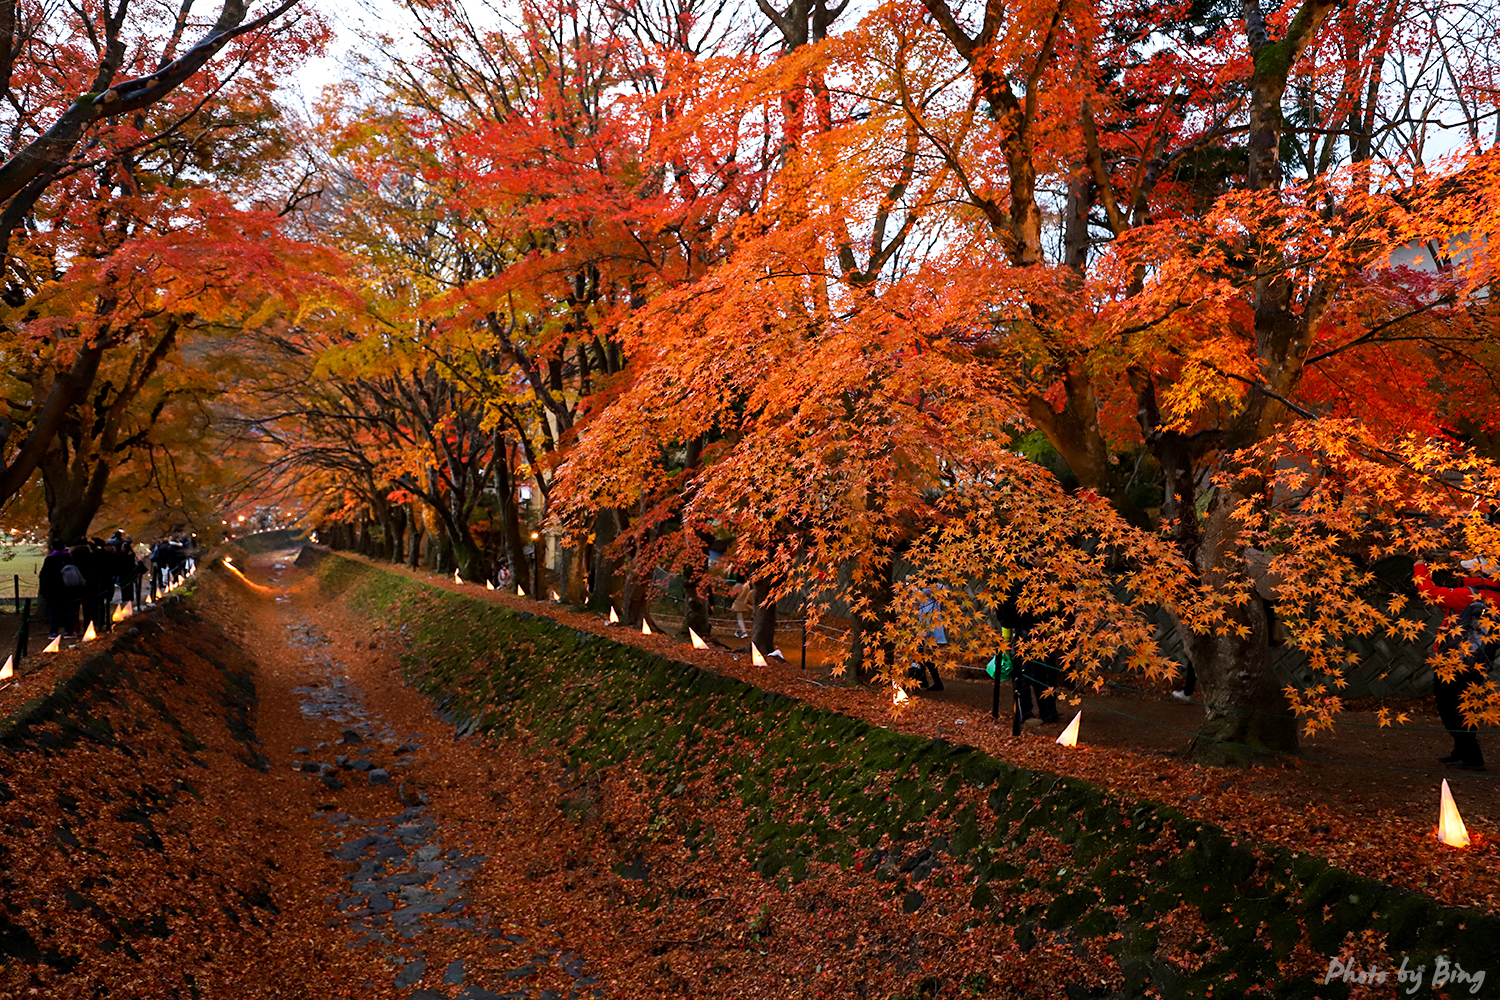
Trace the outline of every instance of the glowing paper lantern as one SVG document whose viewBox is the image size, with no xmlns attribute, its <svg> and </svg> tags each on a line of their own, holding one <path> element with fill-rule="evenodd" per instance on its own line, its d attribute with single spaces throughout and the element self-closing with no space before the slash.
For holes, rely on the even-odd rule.
<svg viewBox="0 0 1500 1000">
<path fill-rule="evenodd" d="M 1445 845 L 1462 848 L 1469 846 L 1470 839 L 1452 796 L 1447 780 L 1443 779 L 1441 787 L 1440 813 L 1438 831 L 1438 839 Z"/>
<path fill-rule="evenodd" d="M 52 641 L 48 645 L 43 648 L 43 652 L 60 652 L 61 635 L 53 637 Z"/>
<path fill-rule="evenodd" d="M 608 621 L 612 625 L 616 625 L 620 624 L 620 618 L 613 604 L 610 609 Z"/>
<path fill-rule="evenodd" d="M 111 621 L 116 623 L 121 622 L 126 618 L 125 605 L 124 604 L 115 607 L 111 615 Z"/>
<path fill-rule="evenodd" d="M 486 582 L 486 589 L 491 591 L 495 590 L 493 582 L 487 579 Z"/>
<path fill-rule="evenodd" d="M 693 648 L 705 650 L 709 648 L 707 643 L 691 628 L 688 629 L 691 643 Z"/>
<path fill-rule="evenodd" d="M 519 597 L 527 597 L 526 593 L 522 587 L 518 583 L 517 588 L 517 593 Z"/>
<path fill-rule="evenodd" d="M 14 676 L 13 661 L 13 656 L 7 656 L 5 663 L 0 669 L 0 680 L 10 679 Z"/>
<path fill-rule="evenodd" d="M 641 625 L 642 634 L 647 635 L 652 635 L 653 633 L 647 621 L 643 618 Z"/>
<path fill-rule="evenodd" d="M 752 665 L 757 666 L 768 666 L 768 662 L 764 656 L 752 641 L 750 645 Z"/>
<path fill-rule="evenodd" d="M 90 621 L 82 638 L 84 642 L 95 640 L 97 636 L 94 623 Z"/>
<path fill-rule="evenodd" d="M 453 577 L 455 584 L 463 584 L 459 569 L 455 569 Z"/>
<path fill-rule="evenodd" d="M 559 594 L 555 589 L 549 592 L 550 600 L 555 603 L 560 603 L 561 599 Z"/>
<path fill-rule="evenodd" d="M 1080 710 L 1057 739 L 1058 744 L 1064 746 L 1072 747 L 1077 745 L 1079 728 L 1081 717 L 1081 710 Z"/>
<path fill-rule="evenodd" d="M 898 706 L 902 705 L 909 701 L 909 696 L 899 682 L 893 682 L 893 694 L 892 701 L 893 705 Z"/>
</svg>

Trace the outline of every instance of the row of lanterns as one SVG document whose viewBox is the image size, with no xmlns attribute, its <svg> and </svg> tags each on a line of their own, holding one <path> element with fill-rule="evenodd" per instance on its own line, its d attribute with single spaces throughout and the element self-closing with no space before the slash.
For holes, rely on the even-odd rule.
<svg viewBox="0 0 1500 1000">
<path fill-rule="evenodd" d="M 136 612 L 133 602 L 125 602 L 115 606 L 111 614 L 111 622 L 117 624 L 133 616 Z M 0 681 L 15 679 L 14 656 L 10 655 L 0 667 Z M 49 643 L 40 652 L 49 653 L 61 652 L 62 635 L 53 637 Z M 80 641 L 89 642 L 97 639 L 98 635 L 94 622 L 90 620 Z M 187 581 L 185 576 L 168 584 L 162 592 L 167 593 L 180 588 Z M 148 599 L 141 607 L 149 607 L 154 603 Z M 229 564 L 229 559 L 224 559 L 225 565 Z"/>
<path fill-rule="evenodd" d="M 1469 847 L 1470 839 L 1455 803 L 1447 780 L 1443 779 L 1441 787 L 1440 810 L 1437 838 L 1442 844 L 1460 848 Z M 1071 748 L 1078 745 L 1082 713 L 1080 709 L 1056 739 L 1056 744 Z M 893 682 L 892 705 L 901 706 L 910 701 L 910 697 L 900 682 Z M 768 661 L 752 640 L 750 644 L 751 661 L 753 666 L 769 666 Z M 708 650 L 710 645 L 689 626 L 688 633 L 693 649 Z M 607 622 L 614 627 L 622 623 L 616 607 L 611 606 Z M 645 636 L 654 634 L 647 620 L 643 617 L 640 630 Z M 548 594 L 552 602 L 560 603 L 560 595 L 554 590 Z M 526 597 L 524 589 L 518 584 L 516 588 L 518 596 Z M 456 569 L 453 580 L 459 584 L 464 583 Z M 486 580 L 486 589 L 496 590 L 493 582 Z M 8 676 L 0 671 L 0 678 Z"/>
</svg>

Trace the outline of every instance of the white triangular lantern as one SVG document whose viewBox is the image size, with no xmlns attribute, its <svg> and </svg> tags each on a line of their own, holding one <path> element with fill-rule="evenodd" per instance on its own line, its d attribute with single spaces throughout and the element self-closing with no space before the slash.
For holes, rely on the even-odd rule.
<svg viewBox="0 0 1500 1000">
<path fill-rule="evenodd" d="M 647 620 L 643 619 L 641 625 L 642 634 L 647 635 L 652 635 L 653 633 Z"/>
<path fill-rule="evenodd" d="M 688 630 L 692 646 L 696 649 L 705 650 L 709 648 L 707 643 L 690 627 Z"/>
<path fill-rule="evenodd" d="M 0 666 L 0 680 L 5 680 L 14 677 L 13 656 L 8 656 L 3 666 Z"/>
<path fill-rule="evenodd" d="M 492 581 L 487 579 L 486 582 L 486 589 L 492 591 L 496 589 Z"/>
<path fill-rule="evenodd" d="M 1072 747 L 1077 745 L 1081 716 L 1081 709 L 1056 740 L 1058 744 L 1063 746 Z"/>
<path fill-rule="evenodd" d="M 95 629 L 94 623 L 90 621 L 82 638 L 85 642 L 97 639 L 97 633 Z"/>
<path fill-rule="evenodd" d="M 53 637 L 51 642 L 43 648 L 42 652 L 60 652 L 61 635 Z"/>
<path fill-rule="evenodd" d="M 764 656 L 752 641 L 750 647 L 752 661 L 752 665 L 757 666 L 768 666 L 768 662 Z"/>
<path fill-rule="evenodd" d="M 523 588 L 518 583 L 517 588 L 517 595 L 523 598 L 527 596 Z"/>
<path fill-rule="evenodd" d="M 608 620 L 610 625 L 616 625 L 620 624 L 620 619 L 617 611 L 614 606 L 611 606 Z"/>
<path fill-rule="evenodd" d="M 1447 779 L 1443 779 L 1441 787 L 1440 812 L 1438 831 L 1438 839 L 1445 845 L 1462 848 L 1469 846 L 1470 839 L 1452 796 Z"/>
</svg>

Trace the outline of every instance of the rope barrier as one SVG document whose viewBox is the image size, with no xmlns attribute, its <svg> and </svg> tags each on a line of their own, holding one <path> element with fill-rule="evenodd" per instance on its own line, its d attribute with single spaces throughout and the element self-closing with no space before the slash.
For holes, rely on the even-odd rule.
<svg viewBox="0 0 1500 1000">
<path fill-rule="evenodd" d="M 1421 775 L 1427 777 L 1447 775 L 1448 771 L 1432 771 L 1363 762 L 1311 756 L 1302 754 L 1265 749 L 1258 752 L 1312 762 L 1400 773 Z M 1117 715 L 1173 732 L 1192 737 L 1244 748 L 1244 744 L 1191 732 L 1143 718 L 1100 704 L 1096 703 L 1090 706 L 1099 708 Z M 1477 772 L 1462 772 L 1474 777 L 1489 780 L 1500 780 L 1500 775 Z"/>
<path fill-rule="evenodd" d="M 1336 759 L 1268 749 L 1258 749 L 1257 752 L 1312 762 L 1426 776 L 1447 775 L 1448 771 L 1435 771 Z M 1134 715 L 1095 701 L 1090 706 L 1167 731 L 1198 739 L 1245 748 L 1245 744 L 1205 735 Z M 1488 780 L 1500 780 L 1500 775 L 1467 771 L 1463 773 Z M 1034 684 L 1045 684 L 1035 677 L 1022 673 L 1022 677 Z M 1446 733 L 1448 730 L 1431 730 Z"/>
<path fill-rule="evenodd" d="M 1443 728 L 1409 726 L 1395 723 L 1385 726 L 1375 723 L 1364 723 L 1351 720 L 1335 720 L 1334 725 L 1375 729 L 1397 728 L 1412 732 L 1433 732 L 1446 733 L 1450 731 Z M 1220 711 L 1260 715 L 1277 718 L 1299 719 L 1294 713 L 1280 713 L 1257 709 L 1248 709 L 1205 702 L 1192 702 Z M 1181 704 L 1185 704 L 1176 700 L 1145 689 L 1105 680 L 1106 685 L 1146 696 L 1159 701 L 1170 701 Z M 1476 730 L 1477 735 L 1500 735 L 1500 729 Z"/>
</svg>

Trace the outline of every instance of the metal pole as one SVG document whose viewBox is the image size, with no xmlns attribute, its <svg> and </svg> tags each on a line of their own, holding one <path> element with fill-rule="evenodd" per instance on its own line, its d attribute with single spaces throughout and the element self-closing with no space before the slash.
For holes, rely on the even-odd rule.
<svg viewBox="0 0 1500 1000">
<path fill-rule="evenodd" d="M 1012 736 L 1019 736 L 1022 731 L 1022 720 L 1021 683 L 1027 683 L 1023 671 L 1025 666 L 1018 666 L 1013 669 L 1013 707 Z"/>
<path fill-rule="evenodd" d="M 21 610 L 21 600 L 19 586 L 19 575 L 15 573 L 13 578 L 14 588 L 14 592 L 15 608 L 18 614 Z"/>
<path fill-rule="evenodd" d="M 992 699 L 992 718 L 998 723 L 1000 703 L 1001 681 L 1001 658 L 1003 654 L 998 649 L 993 660 L 995 664 Z"/>
</svg>

